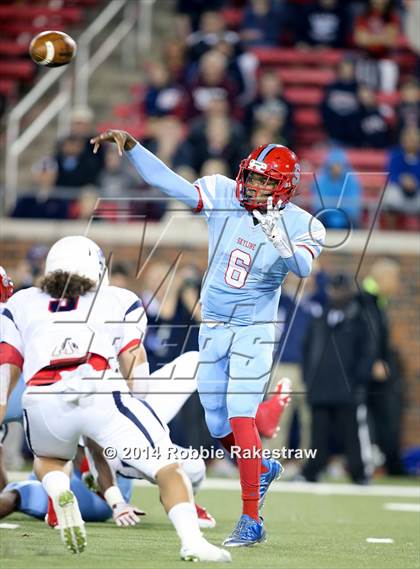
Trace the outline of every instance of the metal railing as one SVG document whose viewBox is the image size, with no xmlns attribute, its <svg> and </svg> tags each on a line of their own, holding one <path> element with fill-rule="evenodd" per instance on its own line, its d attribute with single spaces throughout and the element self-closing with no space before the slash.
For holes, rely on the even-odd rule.
<svg viewBox="0 0 420 569">
<path fill-rule="evenodd" d="M 54 118 L 58 116 L 57 135 L 61 136 L 68 131 L 70 111 L 73 104 L 84 105 L 88 103 L 89 81 L 92 75 L 114 50 L 119 47 L 132 29 L 137 28 L 137 43 L 139 48 L 149 50 L 151 42 L 151 31 L 154 0 L 112 0 L 93 22 L 78 38 L 78 51 L 75 63 L 74 82 L 66 67 L 50 70 L 44 76 L 14 108 L 10 113 L 7 121 L 5 175 L 5 187 L 4 206 L 6 210 L 14 205 L 17 193 L 20 155 L 40 134 Z M 57 87 L 59 92 L 45 107 L 32 123 L 22 130 L 21 123 L 26 114 L 34 108 L 41 98 Z M 92 55 L 91 42 L 115 20 L 116 26 Z M 126 60 L 130 61 L 129 53 Z"/>
</svg>

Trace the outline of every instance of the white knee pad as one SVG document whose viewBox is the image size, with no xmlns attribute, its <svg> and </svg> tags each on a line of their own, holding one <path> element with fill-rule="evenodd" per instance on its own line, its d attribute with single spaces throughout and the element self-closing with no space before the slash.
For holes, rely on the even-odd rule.
<svg viewBox="0 0 420 569">
<path fill-rule="evenodd" d="M 194 494 L 196 494 L 199 488 L 205 479 L 206 473 L 206 467 L 205 463 L 203 459 L 199 457 L 200 458 L 187 458 L 183 459 L 181 463 L 184 471 L 188 477 L 192 485 Z M 187 450 L 175 445 L 181 451 L 185 452 Z"/>
</svg>

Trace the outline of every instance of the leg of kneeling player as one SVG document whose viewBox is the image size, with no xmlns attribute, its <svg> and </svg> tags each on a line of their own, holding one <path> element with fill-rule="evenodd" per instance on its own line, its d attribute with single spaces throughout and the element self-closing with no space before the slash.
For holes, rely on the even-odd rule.
<svg viewBox="0 0 420 569">
<path fill-rule="evenodd" d="M 76 498 L 70 488 L 70 461 L 76 453 L 78 439 L 80 435 L 77 408 L 65 401 L 60 395 L 53 392 L 47 396 L 43 393 L 39 393 L 35 387 L 30 387 L 24 394 L 22 399 L 24 419 L 24 426 L 27 442 L 35 457 L 34 464 L 34 470 L 46 493 L 52 500 L 59 524 L 61 537 L 67 548 L 74 553 L 79 553 L 83 551 L 86 545 L 86 533 Z M 49 388 L 40 388 L 44 390 Z"/>
<path fill-rule="evenodd" d="M 168 430 L 152 408 L 144 401 L 138 400 L 127 393 L 113 392 L 112 397 L 114 404 L 109 406 L 111 400 L 105 397 L 101 398 L 101 408 L 95 408 L 96 420 L 89 423 L 89 415 L 86 416 L 86 435 L 103 448 L 113 448 L 117 457 L 137 472 L 139 477 L 148 479 L 159 486 L 161 501 L 181 541 L 181 557 L 185 559 L 208 561 L 230 561 L 230 556 L 227 552 L 208 543 L 201 534 L 194 504 L 191 483 L 176 460 L 176 451 L 169 437 Z"/>
<path fill-rule="evenodd" d="M 196 561 L 230 562 L 229 553 L 209 543 L 202 535 L 199 526 L 197 514 L 192 497 L 192 488 L 188 478 L 179 464 L 175 463 L 164 467 L 156 472 L 156 481 L 159 487 L 162 504 L 176 530 L 181 542 L 181 549 L 180 554 L 182 559 Z"/>
</svg>

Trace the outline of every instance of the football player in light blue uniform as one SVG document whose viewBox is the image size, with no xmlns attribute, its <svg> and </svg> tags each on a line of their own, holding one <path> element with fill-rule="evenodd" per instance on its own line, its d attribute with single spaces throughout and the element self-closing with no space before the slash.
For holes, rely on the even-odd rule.
<svg viewBox="0 0 420 569">
<path fill-rule="evenodd" d="M 241 479 L 243 513 L 233 532 L 224 542 L 225 546 L 250 545 L 265 540 L 265 530 L 259 513 L 270 484 L 281 473 L 281 465 L 276 461 L 261 458 L 261 442 L 255 424 L 256 410 L 264 395 L 270 376 L 275 335 L 275 325 L 282 283 L 289 271 L 302 278 L 310 274 L 313 260 L 321 253 L 326 231 L 320 221 L 289 201 L 300 180 L 300 166 L 296 155 L 286 147 L 274 144 L 260 146 L 241 162 L 236 181 L 221 175 L 205 176 L 192 184 L 175 173 L 125 131 L 109 130 L 91 140 L 95 153 L 103 141 L 115 142 L 121 155 L 124 151 L 139 173 L 147 183 L 180 200 L 206 219 L 209 231 L 208 268 L 203 283 L 201 297 L 203 323 L 200 329 L 200 360 L 198 372 L 198 388 L 210 432 L 229 450 L 236 453 Z"/>
</svg>

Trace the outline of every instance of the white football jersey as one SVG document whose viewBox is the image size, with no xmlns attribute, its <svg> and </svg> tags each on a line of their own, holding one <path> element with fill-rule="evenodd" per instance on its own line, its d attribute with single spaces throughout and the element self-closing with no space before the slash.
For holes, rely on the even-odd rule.
<svg viewBox="0 0 420 569">
<path fill-rule="evenodd" d="M 23 375 L 26 383 L 40 370 L 51 366 L 58 367 L 80 362 L 89 354 L 96 354 L 106 359 L 113 370 L 118 368 L 117 358 L 119 354 L 142 341 L 146 330 L 147 320 L 142 302 L 134 293 L 126 289 L 112 286 L 103 286 L 97 291 L 90 292 L 73 300 L 65 299 L 55 299 L 35 287 L 22 290 L 14 294 L 0 310 L 0 341 L 8 344 L 19 353 L 23 360 Z"/>
</svg>

